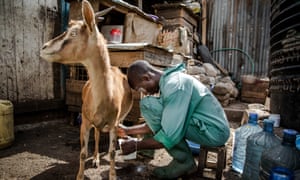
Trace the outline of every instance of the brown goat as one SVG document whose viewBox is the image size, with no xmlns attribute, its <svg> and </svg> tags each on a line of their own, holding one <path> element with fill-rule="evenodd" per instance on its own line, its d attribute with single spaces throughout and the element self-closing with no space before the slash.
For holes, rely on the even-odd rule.
<svg viewBox="0 0 300 180">
<path fill-rule="evenodd" d="M 92 7 L 88 1 L 82 0 L 82 9 L 83 21 L 70 21 L 69 26 L 67 31 L 55 38 L 45 43 L 40 52 L 42 58 L 50 62 L 56 62 L 65 64 L 80 63 L 84 65 L 87 70 L 89 78 L 84 87 L 82 93 L 82 98 L 83 102 L 82 109 L 82 122 L 80 130 L 80 141 L 81 145 L 80 158 L 80 167 L 77 175 L 77 179 L 84 179 L 85 161 L 88 155 L 88 146 L 90 128 L 95 127 L 95 144 L 94 163 L 99 167 L 99 158 L 98 147 L 100 135 L 100 131 L 109 130 L 109 137 L 110 141 L 109 150 L 110 164 L 109 179 L 116 179 L 115 162 L 115 153 L 117 136 L 116 135 L 116 127 L 123 120 L 130 110 L 133 102 L 131 89 L 128 84 L 126 76 L 116 67 L 112 67 L 110 62 L 109 53 L 107 48 L 106 41 L 98 29 L 95 18 L 95 14 Z"/>
</svg>

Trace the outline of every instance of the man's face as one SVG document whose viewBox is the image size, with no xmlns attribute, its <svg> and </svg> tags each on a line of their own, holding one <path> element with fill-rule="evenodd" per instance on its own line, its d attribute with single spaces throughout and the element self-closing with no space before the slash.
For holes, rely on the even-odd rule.
<svg viewBox="0 0 300 180">
<path fill-rule="evenodd" d="M 142 80 L 138 81 L 135 82 L 134 86 L 134 90 L 135 90 L 142 93 L 146 95 L 152 95 L 158 92 L 159 88 L 158 86 L 152 78 L 142 78 Z"/>
</svg>

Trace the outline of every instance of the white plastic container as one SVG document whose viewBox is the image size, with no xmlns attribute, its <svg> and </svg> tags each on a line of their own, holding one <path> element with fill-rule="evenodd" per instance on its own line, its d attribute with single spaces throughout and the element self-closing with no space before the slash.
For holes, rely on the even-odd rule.
<svg viewBox="0 0 300 180">
<path fill-rule="evenodd" d="M 104 25 L 103 27 L 102 25 L 101 32 L 104 36 L 106 40 L 107 40 L 109 44 L 115 44 L 122 43 L 123 39 L 123 25 Z"/>
<path fill-rule="evenodd" d="M 273 127 L 280 127 L 280 114 L 270 114 L 269 119 L 273 121 L 274 121 L 274 123 Z"/>
<path fill-rule="evenodd" d="M 115 28 L 111 30 L 110 33 L 110 42 L 113 43 L 121 43 L 122 41 L 121 37 L 122 39 L 122 33 L 120 29 L 116 28 Z"/>
</svg>

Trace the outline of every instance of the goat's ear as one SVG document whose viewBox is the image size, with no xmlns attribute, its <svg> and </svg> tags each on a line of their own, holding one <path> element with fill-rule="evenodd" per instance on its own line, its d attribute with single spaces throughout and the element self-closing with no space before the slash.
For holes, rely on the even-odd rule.
<svg viewBox="0 0 300 180">
<path fill-rule="evenodd" d="M 90 32 L 93 32 L 94 31 L 95 23 L 95 18 L 94 11 L 91 5 L 87 0 L 83 0 L 82 3 L 82 13 L 84 22 L 87 26 Z"/>
</svg>

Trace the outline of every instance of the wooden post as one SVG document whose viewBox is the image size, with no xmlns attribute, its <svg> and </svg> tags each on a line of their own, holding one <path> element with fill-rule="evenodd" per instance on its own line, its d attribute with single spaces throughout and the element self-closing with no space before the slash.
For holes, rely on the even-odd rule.
<svg viewBox="0 0 300 180">
<path fill-rule="evenodd" d="M 143 1 L 142 0 L 138 0 L 138 6 L 142 11 L 143 9 Z"/>
<path fill-rule="evenodd" d="M 201 39 L 202 38 L 201 40 L 203 45 L 206 45 L 206 41 L 207 27 L 207 4 L 206 0 L 202 0 L 201 5 L 202 3 L 202 11 L 201 9 L 202 13 L 201 12 L 202 16 L 202 35 Z"/>
</svg>

